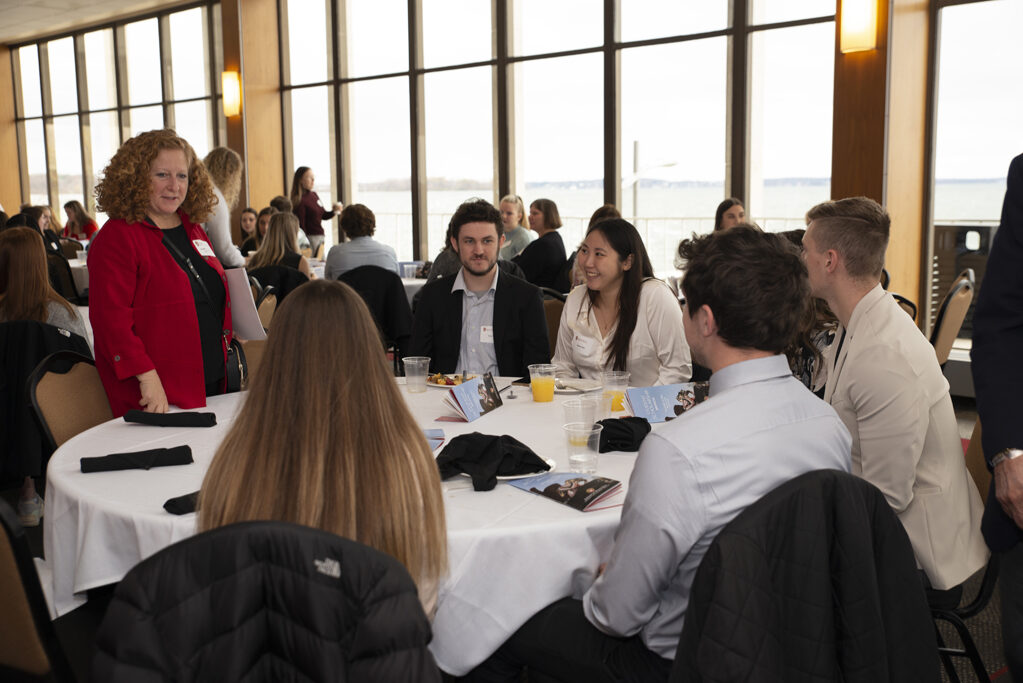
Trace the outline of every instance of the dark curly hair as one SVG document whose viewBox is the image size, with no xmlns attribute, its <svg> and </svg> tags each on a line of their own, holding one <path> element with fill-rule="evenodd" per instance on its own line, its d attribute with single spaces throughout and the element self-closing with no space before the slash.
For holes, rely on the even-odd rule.
<svg viewBox="0 0 1023 683">
<path fill-rule="evenodd" d="M 216 201 L 210 176 L 188 142 L 171 129 L 161 129 L 142 133 L 128 140 L 120 147 L 104 170 L 102 179 L 95 188 L 98 209 L 112 218 L 122 219 L 131 223 L 140 222 L 145 219 L 150 200 L 151 186 L 150 173 L 151 165 L 161 150 L 170 149 L 183 151 L 188 165 L 188 189 L 185 198 L 180 207 L 194 223 L 203 223 L 211 215 Z"/>
<path fill-rule="evenodd" d="M 712 310 L 718 328 L 718 335 L 731 347 L 782 353 L 793 344 L 805 323 L 811 299 L 807 272 L 803 261 L 784 238 L 746 226 L 737 226 L 729 230 L 717 232 L 683 241 L 679 247 L 679 255 L 685 259 L 686 272 L 681 284 L 690 314 L 706 305 Z"/>
<path fill-rule="evenodd" d="M 472 198 L 461 204 L 456 210 L 449 221 L 448 234 L 448 242 L 452 239 L 458 240 L 461 226 L 475 221 L 494 224 L 499 241 L 504 232 L 500 211 L 487 201 L 480 198 Z"/>
<path fill-rule="evenodd" d="M 366 236 L 372 236 L 375 232 L 376 223 L 374 214 L 367 206 L 360 204 L 353 204 L 344 208 L 340 215 L 339 224 L 341 229 L 348 238 L 352 238 Z"/>
</svg>

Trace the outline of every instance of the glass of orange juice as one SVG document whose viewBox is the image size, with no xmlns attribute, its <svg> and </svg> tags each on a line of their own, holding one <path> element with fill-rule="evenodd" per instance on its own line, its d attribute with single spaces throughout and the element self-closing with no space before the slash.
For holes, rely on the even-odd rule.
<svg viewBox="0 0 1023 683">
<path fill-rule="evenodd" d="M 528 366 L 530 377 L 530 384 L 534 402 L 549 402 L 553 401 L 555 385 L 555 366 L 551 364 L 533 364 Z"/>
<path fill-rule="evenodd" d="M 604 396 L 611 398 L 611 412 L 621 412 L 625 410 L 625 391 L 629 384 L 630 374 L 628 371 L 605 371 L 602 375 L 603 386 L 604 390 Z"/>
</svg>

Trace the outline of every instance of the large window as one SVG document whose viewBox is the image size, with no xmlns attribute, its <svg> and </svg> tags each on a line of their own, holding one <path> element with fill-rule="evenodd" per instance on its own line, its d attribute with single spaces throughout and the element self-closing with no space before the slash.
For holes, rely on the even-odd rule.
<svg viewBox="0 0 1023 683">
<path fill-rule="evenodd" d="M 581 239 L 591 213 L 603 204 L 612 202 L 641 231 L 660 275 L 674 271 L 673 256 L 680 237 L 711 230 L 715 206 L 728 195 L 740 196 L 770 230 L 801 222 L 806 208 L 828 195 L 835 0 L 788 2 L 705 0 L 633 0 L 614 4 L 609 15 L 604 0 L 512 0 L 498 4 L 468 0 L 279 0 L 284 19 L 285 102 L 292 112 L 285 166 L 309 165 L 315 148 L 331 155 L 317 171 L 318 187 L 330 163 L 334 164 L 333 192 L 341 201 L 366 203 L 377 215 L 377 238 L 394 246 L 400 258 L 432 259 L 442 247 L 449 217 L 463 200 L 479 195 L 493 202 L 511 191 L 529 202 L 542 196 L 556 201 L 563 220 L 562 235 L 570 252 Z M 758 59 L 781 71 L 768 78 Z M 302 91 L 309 91 L 305 111 L 298 111 Z M 735 18 L 736 7 L 750 16 Z"/>
<path fill-rule="evenodd" d="M 203 3 L 192 7 L 22 45 L 12 51 L 21 86 L 16 101 L 16 119 L 25 150 L 24 161 L 29 183 L 26 200 L 35 205 L 49 205 L 54 216 L 64 219 L 62 205 L 71 199 L 82 202 L 90 212 L 95 212 L 94 186 L 108 162 L 126 136 L 173 125 L 201 157 L 217 144 L 211 71 L 210 26 L 218 23 L 219 4 Z M 123 87 L 118 88 L 117 72 L 122 73 Z M 101 213 L 96 216 L 100 223 L 107 218 Z"/>
<path fill-rule="evenodd" d="M 941 10 L 938 61 L 935 154 L 934 223 L 939 224 L 970 222 L 998 223 L 1004 196 L 1006 173 L 1011 159 L 1023 150 L 1023 128 L 1020 124 L 1020 113 L 1023 109 L 1023 92 L 1013 85 L 1023 81 L 1023 46 L 1018 39 L 1018 28 L 1023 25 L 1023 3 L 1016 0 L 991 0 L 984 2 L 946 7 Z"/>
</svg>

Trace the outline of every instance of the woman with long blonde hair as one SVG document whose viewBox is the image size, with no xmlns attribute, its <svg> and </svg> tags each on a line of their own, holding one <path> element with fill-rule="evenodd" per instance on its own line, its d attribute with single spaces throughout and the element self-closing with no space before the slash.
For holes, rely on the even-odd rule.
<svg viewBox="0 0 1023 683">
<path fill-rule="evenodd" d="M 29 228 L 15 227 L 0 232 L 0 322 L 28 320 L 50 324 L 87 338 L 86 327 L 76 308 L 63 299 L 49 283 L 46 254 L 42 238 L 38 232 Z M 42 500 L 38 497 L 32 476 L 26 476 L 22 488 L 18 505 L 19 518 L 24 526 L 37 526 L 42 513 Z"/>
<path fill-rule="evenodd" d="M 297 233 L 299 226 L 298 218 L 293 214 L 285 213 L 277 213 L 271 217 L 266 234 L 262 239 L 258 250 L 249 259 L 248 267 L 250 271 L 261 267 L 278 265 L 285 266 L 298 270 L 311 279 L 315 278 L 307 259 L 298 253 L 297 240 Z"/>
<path fill-rule="evenodd" d="M 241 267 L 245 265 L 243 256 L 237 247 L 233 244 L 231 236 L 231 211 L 236 204 L 240 193 L 243 164 L 240 156 L 234 151 L 225 147 L 217 147 L 210 151 L 203 161 L 214 187 L 214 194 L 217 200 L 213 213 L 203 226 L 213 246 L 214 252 L 224 268 Z"/>
<path fill-rule="evenodd" d="M 337 281 L 318 280 L 295 290 L 279 307 L 266 344 L 265 362 L 253 377 L 248 396 L 208 469 L 199 497 L 199 530 L 206 530 L 245 520 L 281 520 L 326 530 L 386 552 L 402 562 L 419 587 L 420 597 L 428 614 L 434 610 L 438 583 L 447 566 L 445 521 L 439 473 L 424 437 L 406 405 L 380 351 L 379 332 L 365 304 L 355 290 Z M 307 341 L 326 335 L 333 343 L 308 347 Z M 280 407 L 301 404 L 304 408 L 293 415 Z M 359 373 L 352 373 L 350 358 L 361 358 Z"/>
</svg>

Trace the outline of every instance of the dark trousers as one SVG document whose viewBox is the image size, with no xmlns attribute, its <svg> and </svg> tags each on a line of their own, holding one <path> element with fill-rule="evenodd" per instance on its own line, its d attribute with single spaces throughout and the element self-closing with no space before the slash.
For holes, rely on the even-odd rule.
<svg viewBox="0 0 1023 683">
<path fill-rule="evenodd" d="M 1001 617 L 1003 645 L 1008 666 L 1014 681 L 1023 681 L 1023 543 L 1018 543 L 1008 551 L 1001 554 L 998 580 L 1001 599 Z"/>
<path fill-rule="evenodd" d="M 464 680 L 476 683 L 492 683 L 519 680 L 523 667 L 528 668 L 532 680 L 553 680 L 568 683 L 574 681 L 589 683 L 644 682 L 667 681 L 673 661 L 662 658 L 647 648 L 639 637 L 616 638 L 600 632 L 585 617 L 581 601 L 565 598 L 543 609 L 522 626 L 494 655 L 467 675 Z"/>
</svg>

